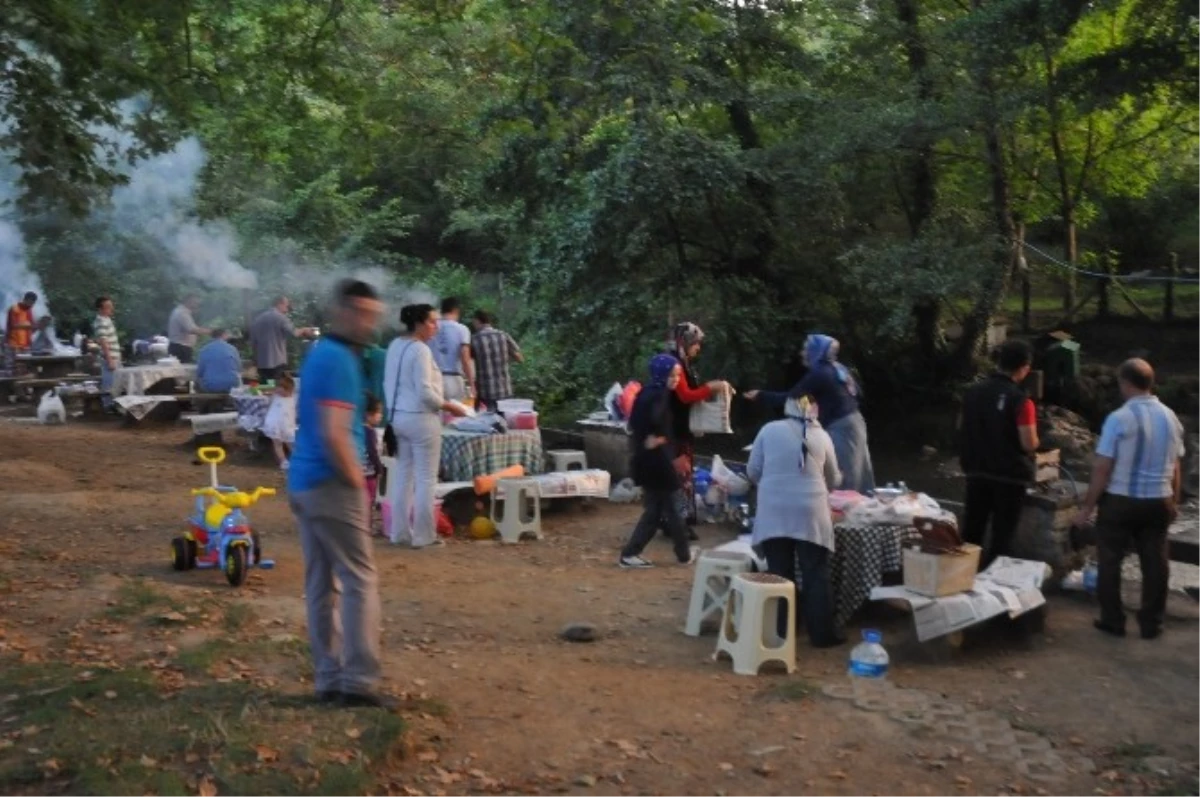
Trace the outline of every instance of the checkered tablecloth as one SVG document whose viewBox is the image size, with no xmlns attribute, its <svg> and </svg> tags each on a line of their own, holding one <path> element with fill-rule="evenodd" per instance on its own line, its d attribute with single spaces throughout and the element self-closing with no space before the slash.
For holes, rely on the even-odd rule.
<svg viewBox="0 0 1200 797">
<path fill-rule="evenodd" d="M 443 480 L 452 482 L 469 481 L 477 476 L 489 474 L 510 466 L 520 464 L 525 468 L 527 475 L 544 472 L 544 460 L 540 430 L 509 431 L 505 434 L 473 434 L 450 430 L 443 430 L 440 466 Z"/>
<path fill-rule="evenodd" d="M 133 396 L 142 396 L 151 387 L 161 381 L 169 379 L 195 380 L 196 365 L 154 365 L 122 367 L 114 371 L 111 392 L 113 398 L 126 395 Z"/>
<path fill-rule="evenodd" d="M 263 424 L 271 402 L 271 397 L 262 395 L 238 395 L 232 394 L 232 398 L 237 416 L 238 424 L 245 432 L 257 432 L 261 430 Z"/>
<path fill-rule="evenodd" d="M 835 626 L 842 628 L 858 608 L 868 600 L 872 589 L 882 585 L 882 574 L 902 570 L 902 544 L 909 539 L 920 540 L 919 534 L 914 527 L 893 525 L 851 526 L 835 525 L 835 548 L 831 563 L 831 577 L 835 606 Z"/>
</svg>

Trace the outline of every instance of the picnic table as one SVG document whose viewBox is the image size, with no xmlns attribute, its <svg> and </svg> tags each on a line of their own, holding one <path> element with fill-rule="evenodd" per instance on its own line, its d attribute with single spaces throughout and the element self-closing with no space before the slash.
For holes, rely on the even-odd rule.
<svg viewBox="0 0 1200 797">
<path fill-rule="evenodd" d="M 902 568 L 902 547 L 907 540 L 920 540 L 920 534 L 912 526 L 894 525 L 861 525 L 835 524 L 835 548 L 831 561 L 831 584 L 835 606 L 835 626 L 841 629 L 855 612 L 869 599 L 872 589 L 882 585 L 885 573 L 899 572 Z"/>
<path fill-rule="evenodd" d="M 506 433 L 478 434 L 443 428 L 440 468 L 443 479 L 452 482 L 463 482 L 518 464 L 524 467 L 527 474 L 541 473 L 545 468 L 540 430 L 511 430 Z"/>
<path fill-rule="evenodd" d="M 77 363 L 80 359 L 80 355 L 42 355 L 20 354 L 16 356 L 16 363 L 25 367 L 30 374 L 37 378 L 46 379 L 55 379 L 67 377 L 74 371 Z"/>
<path fill-rule="evenodd" d="M 151 364 L 136 366 L 120 367 L 114 372 L 111 393 L 113 398 L 124 396 L 144 396 L 155 385 L 168 380 L 195 380 L 196 366 L 184 364 Z"/>
</svg>

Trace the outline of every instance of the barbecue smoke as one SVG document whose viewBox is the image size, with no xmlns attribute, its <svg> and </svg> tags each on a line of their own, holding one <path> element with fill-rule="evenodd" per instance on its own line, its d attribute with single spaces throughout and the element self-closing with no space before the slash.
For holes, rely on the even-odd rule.
<svg viewBox="0 0 1200 797">
<path fill-rule="evenodd" d="M 13 305 L 28 291 L 32 290 L 40 296 L 35 315 L 46 313 L 46 302 L 40 281 L 29 268 L 26 260 L 24 239 L 18 220 L 15 202 L 19 196 L 18 183 L 21 171 L 8 157 L 6 153 L 0 152 L 0 304 L 0 323 L 3 323 L 3 312 Z"/>
</svg>

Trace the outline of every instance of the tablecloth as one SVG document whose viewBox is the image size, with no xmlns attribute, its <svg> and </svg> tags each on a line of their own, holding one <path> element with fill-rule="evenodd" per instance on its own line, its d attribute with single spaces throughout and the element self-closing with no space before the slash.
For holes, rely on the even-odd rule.
<svg viewBox="0 0 1200 797">
<path fill-rule="evenodd" d="M 263 395 L 231 395 L 237 415 L 238 424 L 245 432 L 256 432 L 261 431 L 272 397 Z"/>
<path fill-rule="evenodd" d="M 920 540 L 919 533 L 913 527 L 892 525 L 855 526 L 840 524 L 834 526 L 835 549 L 831 562 L 831 583 L 835 606 L 835 626 L 842 628 L 858 608 L 869 599 L 871 590 L 882 585 L 882 574 L 902 570 L 902 545 L 907 539 Z"/>
<path fill-rule="evenodd" d="M 475 476 L 485 475 L 519 463 L 529 475 L 544 472 L 544 460 L 540 430 L 512 430 L 507 433 L 486 435 L 465 433 L 451 430 L 443 430 L 440 466 L 442 478 L 447 481 L 471 481 Z"/>
<path fill-rule="evenodd" d="M 119 367 L 114 373 L 111 394 L 114 398 L 125 395 L 136 396 L 145 395 L 146 390 L 161 381 L 169 379 L 195 380 L 196 366 L 183 364 L 175 365 L 154 365 Z"/>
</svg>

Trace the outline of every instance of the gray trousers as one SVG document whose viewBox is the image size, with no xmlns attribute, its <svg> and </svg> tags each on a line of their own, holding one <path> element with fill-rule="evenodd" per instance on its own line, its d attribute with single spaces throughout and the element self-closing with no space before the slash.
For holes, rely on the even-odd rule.
<svg viewBox="0 0 1200 797">
<path fill-rule="evenodd" d="M 448 401 L 461 401 L 466 398 L 466 384 L 464 376 L 460 374 L 449 374 L 443 373 L 442 376 L 444 399 Z"/>
<path fill-rule="evenodd" d="M 305 565 L 305 594 L 309 635 L 315 670 L 314 684 L 317 691 L 370 692 L 377 686 L 380 676 L 381 605 L 368 520 L 367 493 L 332 478 L 310 490 L 290 494 L 290 505 L 298 523 Z"/>
</svg>

